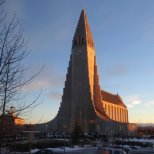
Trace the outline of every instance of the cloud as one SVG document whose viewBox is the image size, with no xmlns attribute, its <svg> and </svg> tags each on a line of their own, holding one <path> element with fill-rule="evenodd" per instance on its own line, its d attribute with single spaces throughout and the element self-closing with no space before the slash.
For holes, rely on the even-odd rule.
<svg viewBox="0 0 154 154">
<path fill-rule="evenodd" d="M 53 100 L 57 102 L 60 102 L 61 100 L 62 94 L 61 93 L 56 91 L 53 91 L 48 95 L 49 99 Z"/>
<path fill-rule="evenodd" d="M 64 78 L 63 74 L 58 73 L 57 71 L 53 69 L 49 69 L 47 66 L 38 76 L 39 77 L 35 77 L 37 78 L 35 79 L 29 84 L 23 87 L 22 91 L 25 92 L 29 92 L 38 90 L 43 89 L 43 90 L 46 89 L 61 88 L 62 88 L 64 83 L 65 77 Z M 29 74 L 27 75 L 32 74 L 33 70 L 32 72 L 28 73 Z"/>
<path fill-rule="evenodd" d="M 131 104 L 127 104 L 128 109 L 129 108 L 133 108 L 133 105 Z"/>
<path fill-rule="evenodd" d="M 130 95 L 132 96 L 128 96 L 124 97 L 124 99 L 126 103 L 129 108 L 133 108 L 133 107 L 142 103 L 142 102 L 138 95 Z"/>
<path fill-rule="evenodd" d="M 139 98 L 134 98 L 134 101 L 133 99 L 131 103 L 133 104 L 131 105 L 137 105 L 141 103 L 141 100 L 137 99 Z"/>
<path fill-rule="evenodd" d="M 154 100 L 152 100 L 145 102 L 145 105 L 143 106 L 149 107 L 154 106 Z"/>
<path fill-rule="evenodd" d="M 23 87 L 22 91 L 24 92 L 28 92 L 38 90 L 43 88 L 47 88 L 49 85 L 47 80 L 38 80 L 34 81 L 27 85 Z"/>
<path fill-rule="evenodd" d="M 128 70 L 129 69 L 125 66 L 121 64 L 116 64 L 112 66 L 113 67 L 108 68 L 106 74 L 108 74 L 108 76 L 115 76 L 113 77 L 117 76 L 121 76 L 126 74 Z"/>
</svg>

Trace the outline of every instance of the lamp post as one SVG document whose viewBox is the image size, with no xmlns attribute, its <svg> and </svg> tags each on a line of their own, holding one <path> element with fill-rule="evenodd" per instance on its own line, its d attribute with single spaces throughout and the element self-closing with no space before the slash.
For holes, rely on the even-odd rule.
<svg viewBox="0 0 154 154">
<path fill-rule="evenodd" d="M 132 128 L 133 132 L 133 139 L 135 136 L 135 126 L 133 124 Z"/>
<path fill-rule="evenodd" d="M 97 129 L 97 133 L 96 140 L 97 138 L 96 146 L 98 146 L 99 142 L 100 130 L 100 126 L 98 124 Z"/>
<path fill-rule="evenodd" d="M 48 133 L 48 124 L 46 124 L 45 127 L 45 137 L 47 137 Z"/>
<path fill-rule="evenodd" d="M 107 133 L 106 131 L 107 137 L 107 147 L 109 147 L 109 128 L 107 128 Z"/>
<path fill-rule="evenodd" d="M 38 131 L 23 131 L 23 133 L 27 134 L 27 142 L 29 146 L 29 154 L 31 154 L 31 147 L 34 142 L 35 134 L 37 133 L 41 133 Z"/>
<path fill-rule="evenodd" d="M 123 131 L 122 133 L 122 154 L 123 154 Z"/>
<path fill-rule="evenodd" d="M 122 148 L 122 154 L 123 154 L 123 131 L 121 126 L 120 129 L 121 136 Z"/>
<path fill-rule="evenodd" d="M 63 131 L 64 142 L 64 154 L 65 154 L 65 132 L 66 126 L 65 125 L 63 126 L 64 132 Z"/>
<path fill-rule="evenodd" d="M 65 135 L 64 135 L 64 154 L 65 154 Z M 65 133 L 64 133 L 65 134 Z"/>
</svg>

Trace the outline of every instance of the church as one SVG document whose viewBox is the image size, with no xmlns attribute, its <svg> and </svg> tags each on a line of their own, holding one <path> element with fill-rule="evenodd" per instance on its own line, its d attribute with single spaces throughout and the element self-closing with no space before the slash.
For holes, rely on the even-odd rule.
<svg viewBox="0 0 154 154">
<path fill-rule="evenodd" d="M 101 134 L 105 134 L 109 133 L 111 135 L 116 135 L 120 134 L 127 135 L 128 129 L 128 110 L 121 97 L 117 94 L 113 94 L 104 90 L 100 88 L 98 71 L 97 69 L 96 56 L 94 42 L 88 21 L 85 9 L 84 8 L 81 12 L 79 19 L 72 42 L 72 47 L 70 57 L 69 65 L 67 70 L 66 79 L 64 86 L 61 104 L 60 105 L 59 110 L 55 118 L 48 123 L 48 126 L 52 131 L 63 132 L 63 131 L 72 132 L 76 126 L 80 126 L 84 133 L 90 133 L 97 132 Z"/>
</svg>

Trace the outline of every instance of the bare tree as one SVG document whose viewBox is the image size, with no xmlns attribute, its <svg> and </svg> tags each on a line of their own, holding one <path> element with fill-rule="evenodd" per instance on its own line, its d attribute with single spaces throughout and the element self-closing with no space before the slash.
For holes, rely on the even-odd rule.
<svg viewBox="0 0 154 154">
<path fill-rule="evenodd" d="M 28 104 L 23 101 L 23 96 L 21 95 L 23 87 L 31 82 L 39 74 L 42 69 L 41 69 L 36 73 L 33 74 L 28 78 L 25 77 L 25 73 L 26 73 L 28 69 L 23 66 L 23 61 L 27 55 L 28 53 L 27 54 L 26 44 L 23 38 L 23 29 L 21 23 L 16 19 L 15 14 L 10 21 L 7 21 L 6 15 L 4 14 L 3 10 L 0 10 L 0 113 L 1 117 L 0 130 L 1 135 L 3 133 L 4 123 L 4 117 L 8 112 L 12 106 L 13 105 L 16 109 L 16 115 L 29 113 L 34 107 L 38 105 L 36 102 L 41 94 L 38 94 L 38 95 L 34 101 Z M 0 1 L 0 6 L 5 1 L 1 0 Z"/>
</svg>

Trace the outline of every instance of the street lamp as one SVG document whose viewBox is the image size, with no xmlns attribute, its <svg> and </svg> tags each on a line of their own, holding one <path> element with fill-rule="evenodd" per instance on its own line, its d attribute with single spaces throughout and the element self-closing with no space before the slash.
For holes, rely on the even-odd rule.
<svg viewBox="0 0 154 154">
<path fill-rule="evenodd" d="M 64 154 L 65 154 L 65 131 L 64 133 Z"/>
<path fill-rule="evenodd" d="M 122 126 L 120 126 L 120 130 L 121 136 L 122 140 L 121 138 L 122 144 L 122 154 L 123 154 L 123 133 Z"/>
<path fill-rule="evenodd" d="M 108 127 L 106 132 L 107 138 L 107 147 L 109 147 L 109 129 Z"/>
<path fill-rule="evenodd" d="M 96 142 L 97 140 L 96 145 L 97 147 L 99 143 L 100 131 L 100 126 L 99 125 L 95 128 L 97 128 L 97 130 L 96 134 L 97 132 L 96 137 Z"/>
<path fill-rule="evenodd" d="M 64 130 L 63 134 L 64 140 L 64 154 L 65 154 L 65 133 L 66 135 L 65 131 L 66 127 L 64 124 L 63 128 Z"/>
</svg>

